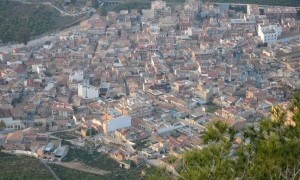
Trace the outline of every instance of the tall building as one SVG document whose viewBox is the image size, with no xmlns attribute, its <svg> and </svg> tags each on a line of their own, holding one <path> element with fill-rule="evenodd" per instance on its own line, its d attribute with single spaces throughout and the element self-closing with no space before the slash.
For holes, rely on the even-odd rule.
<svg viewBox="0 0 300 180">
<path fill-rule="evenodd" d="M 276 42 L 279 36 L 281 36 L 282 31 L 282 27 L 278 25 L 274 25 L 270 24 L 266 25 L 262 24 L 259 24 L 258 27 L 258 35 L 261 39 L 263 43 L 271 43 Z"/>
<path fill-rule="evenodd" d="M 82 83 L 78 84 L 78 96 L 79 96 L 85 99 L 89 99 L 98 98 L 99 96 L 99 89 L 97 87 L 91 86 L 88 79 L 87 79 Z"/>
</svg>

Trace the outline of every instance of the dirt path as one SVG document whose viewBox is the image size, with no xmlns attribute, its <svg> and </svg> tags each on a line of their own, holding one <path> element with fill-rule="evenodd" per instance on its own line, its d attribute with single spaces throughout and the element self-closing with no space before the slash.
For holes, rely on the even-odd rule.
<svg viewBox="0 0 300 180">
<path fill-rule="evenodd" d="M 80 171 L 86 172 L 99 175 L 104 175 L 110 173 L 110 171 L 103 170 L 98 168 L 92 167 L 80 162 L 77 162 L 74 161 L 70 162 L 56 162 L 54 163 L 68 168 L 73 169 Z"/>
<path fill-rule="evenodd" d="M 54 177 L 56 180 L 60 180 L 60 179 L 52 169 L 50 166 L 48 166 L 47 162 L 46 164 L 43 160 L 39 161 L 47 168 Z"/>
</svg>

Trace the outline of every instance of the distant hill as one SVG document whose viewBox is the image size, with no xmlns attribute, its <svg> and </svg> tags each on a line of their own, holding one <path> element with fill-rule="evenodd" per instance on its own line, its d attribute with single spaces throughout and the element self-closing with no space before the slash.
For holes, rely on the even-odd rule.
<svg viewBox="0 0 300 180">
<path fill-rule="evenodd" d="M 5 0 L 0 0 L 0 40 L 4 43 L 11 42 L 15 42 L 26 43 L 31 37 L 39 35 L 49 31 L 57 29 L 65 26 L 76 20 L 75 18 L 71 17 L 64 16 L 60 16 L 60 12 L 53 8 L 49 6 L 40 4 L 35 5 L 33 4 L 25 4 L 17 2 Z"/>
<path fill-rule="evenodd" d="M 206 0 L 209 2 L 226 3 L 243 3 L 248 4 L 246 3 L 257 4 L 266 5 L 283 6 L 295 6 L 300 7 L 300 0 Z"/>
</svg>

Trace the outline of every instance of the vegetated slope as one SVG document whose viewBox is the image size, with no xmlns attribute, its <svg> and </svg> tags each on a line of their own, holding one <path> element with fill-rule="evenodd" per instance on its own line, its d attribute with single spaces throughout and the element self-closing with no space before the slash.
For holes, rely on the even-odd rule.
<svg viewBox="0 0 300 180">
<path fill-rule="evenodd" d="M 77 180 L 81 179 L 90 180 L 103 180 L 105 179 L 101 176 L 94 174 L 89 173 L 76 170 L 64 167 L 60 165 L 54 164 L 49 164 L 49 165 L 57 175 L 60 179 Z"/>
<path fill-rule="evenodd" d="M 119 4 L 113 7 L 113 10 L 118 12 L 122 10 L 129 10 L 136 9 L 141 11 L 143 9 L 150 9 L 151 7 L 151 1 L 155 1 L 153 0 L 146 0 L 148 1 L 142 0 L 134 0 L 130 1 L 127 1 L 129 2 Z M 165 3 L 172 4 L 182 4 L 187 0 L 163 0 L 167 2 Z"/>
<path fill-rule="evenodd" d="M 129 170 L 124 169 L 119 167 L 119 163 L 112 159 L 107 155 L 101 153 L 95 152 L 94 151 L 91 155 L 89 152 L 91 150 L 87 149 L 76 148 L 72 146 L 71 146 L 69 151 L 67 155 L 63 160 L 63 162 L 70 162 L 74 161 L 82 163 L 92 167 L 98 168 L 103 170 L 110 171 L 110 173 L 103 175 L 96 175 L 99 179 L 108 179 L 112 180 L 127 179 L 133 180 L 140 179 L 136 173 L 133 169 Z M 60 173 L 60 169 L 64 169 L 65 168 L 58 165 L 57 167 L 53 169 L 57 174 L 57 175 L 63 179 L 64 175 Z M 76 170 L 70 170 L 69 168 L 69 172 L 71 172 L 85 174 L 85 172 L 76 172 Z M 91 174 L 91 178 L 92 180 L 95 175 Z"/>
<path fill-rule="evenodd" d="M 256 126 L 250 127 L 239 133 L 227 127 L 226 123 L 219 121 L 209 125 L 203 139 L 207 146 L 201 150 L 196 149 L 186 153 L 177 165 L 177 169 L 182 179 L 272 179 L 300 179 L 300 94 L 297 94 L 291 101 L 289 106 L 286 110 L 280 106 L 273 107 L 269 118 L 263 120 Z M 159 179 L 159 177 L 166 177 L 166 179 L 172 179 L 169 173 L 159 168 L 149 179 Z"/>
<path fill-rule="evenodd" d="M 141 11 L 143 9 L 150 9 L 151 7 L 151 2 L 142 2 L 136 1 L 138 2 L 131 2 L 119 4 L 114 7 L 113 10 L 118 12 L 122 10 L 129 10 L 129 11 L 133 9 L 137 9 Z"/>
<path fill-rule="evenodd" d="M 226 3 L 234 3 L 257 4 L 263 5 L 280 6 L 295 6 L 299 7 L 300 5 L 300 1 L 298 0 L 206 0 L 209 2 Z"/>
<path fill-rule="evenodd" d="M 24 43 L 28 41 L 31 37 L 36 36 L 55 29 L 63 27 L 68 24 L 75 20 L 73 17 L 60 16 L 60 12 L 49 6 L 40 4 L 39 5 L 25 4 L 17 2 L 5 0 L 0 0 L 0 40 L 2 40 L 2 43 L 13 42 L 17 42 Z"/>
<path fill-rule="evenodd" d="M 0 179 L 3 180 L 13 180 L 34 179 L 53 180 L 55 179 L 45 166 L 43 166 L 39 161 L 39 160 L 29 157 L 23 156 L 19 156 L 7 154 L 0 152 Z"/>
</svg>

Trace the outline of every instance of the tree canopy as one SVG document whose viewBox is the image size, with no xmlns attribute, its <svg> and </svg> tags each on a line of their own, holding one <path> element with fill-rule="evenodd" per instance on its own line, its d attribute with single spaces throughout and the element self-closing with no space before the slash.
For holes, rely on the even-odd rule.
<svg viewBox="0 0 300 180">
<path fill-rule="evenodd" d="M 0 122 L 0 130 L 2 130 L 6 128 L 6 125 L 4 121 L 2 119 Z"/>
</svg>

